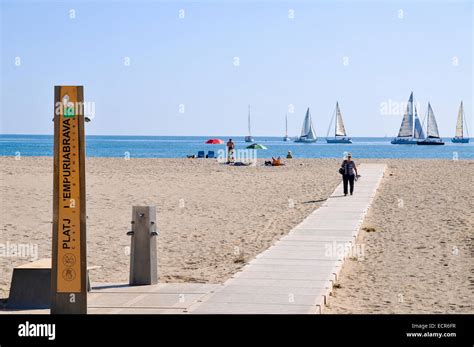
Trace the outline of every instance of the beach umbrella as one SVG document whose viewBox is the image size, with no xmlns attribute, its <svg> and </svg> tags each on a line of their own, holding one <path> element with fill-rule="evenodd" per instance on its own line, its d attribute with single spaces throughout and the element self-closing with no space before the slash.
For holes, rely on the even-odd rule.
<svg viewBox="0 0 474 347">
<path fill-rule="evenodd" d="M 252 144 L 246 147 L 248 149 L 260 149 L 265 150 L 268 148 L 260 144 L 255 143 L 253 144 Z"/>
<path fill-rule="evenodd" d="M 216 138 L 212 138 L 214 139 L 210 139 L 205 142 L 207 144 L 223 144 L 224 142 L 223 140 Z"/>
</svg>

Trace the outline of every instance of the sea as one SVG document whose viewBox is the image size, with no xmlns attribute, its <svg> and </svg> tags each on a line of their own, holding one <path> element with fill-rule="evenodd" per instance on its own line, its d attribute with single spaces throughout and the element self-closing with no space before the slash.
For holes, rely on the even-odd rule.
<svg viewBox="0 0 474 347">
<path fill-rule="evenodd" d="M 444 138 L 445 146 L 392 145 L 389 137 L 355 137 L 352 144 L 327 144 L 325 138 L 319 138 L 317 142 L 310 144 L 296 143 L 292 141 L 284 142 L 281 137 L 254 137 L 256 143 L 261 144 L 268 149 L 262 150 L 257 150 L 257 157 L 264 158 L 286 156 L 287 152 L 291 151 L 294 158 L 341 158 L 349 151 L 354 158 L 388 158 L 411 159 L 436 159 L 459 160 L 474 159 L 474 142 L 472 138 L 469 144 L 453 144 L 450 138 Z M 86 156 L 91 157 L 163 158 L 184 158 L 188 155 L 197 155 L 198 151 L 214 151 L 217 155 L 219 150 L 224 150 L 226 141 L 231 137 L 236 145 L 236 149 L 244 149 L 250 144 L 245 142 L 243 137 L 220 136 L 216 137 L 206 136 L 105 136 L 91 135 L 86 137 Z M 19 135 L 5 134 L 0 136 L 0 156 L 53 156 L 53 135 Z M 210 138 L 221 138 L 225 144 L 217 145 L 204 144 Z"/>
</svg>

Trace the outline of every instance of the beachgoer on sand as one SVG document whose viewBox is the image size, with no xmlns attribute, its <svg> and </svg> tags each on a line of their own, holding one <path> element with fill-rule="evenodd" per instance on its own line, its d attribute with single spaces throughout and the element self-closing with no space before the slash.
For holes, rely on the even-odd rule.
<svg viewBox="0 0 474 347">
<path fill-rule="evenodd" d="M 355 178 L 359 176 L 357 170 L 356 164 L 355 163 L 352 159 L 352 155 L 350 153 L 347 155 L 347 159 L 344 160 L 341 165 L 341 169 L 343 169 L 343 174 L 342 172 L 343 179 L 343 183 L 344 195 L 347 196 L 348 192 L 348 183 L 350 187 L 350 195 L 353 195 L 354 185 Z"/>
<path fill-rule="evenodd" d="M 291 151 L 288 151 L 288 153 L 286 157 L 288 159 L 292 159 L 293 158 L 292 153 Z"/>
<path fill-rule="evenodd" d="M 272 166 L 280 166 L 282 165 L 281 160 L 281 158 L 280 157 L 276 158 L 272 157 Z"/>
<path fill-rule="evenodd" d="M 231 138 L 229 139 L 226 145 L 227 147 L 227 162 L 228 164 L 234 161 L 234 151 L 235 145 Z"/>
</svg>

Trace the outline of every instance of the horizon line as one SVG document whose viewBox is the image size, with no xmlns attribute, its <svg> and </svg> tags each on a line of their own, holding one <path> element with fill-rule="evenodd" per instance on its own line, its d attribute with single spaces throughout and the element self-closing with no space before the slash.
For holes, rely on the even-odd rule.
<svg viewBox="0 0 474 347">
<path fill-rule="evenodd" d="M 85 134 L 85 136 L 116 136 L 131 137 L 135 136 L 150 137 L 210 137 L 208 138 L 219 137 L 238 138 L 240 137 L 245 138 L 247 135 L 192 135 L 155 135 L 133 134 L 135 135 L 127 134 Z M 54 133 L 45 134 L 25 133 L 0 133 L 0 136 L 54 136 Z M 396 135 L 374 136 L 361 136 L 345 136 L 348 138 L 377 138 L 396 137 Z M 278 138 L 283 138 L 285 135 L 252 135 L 253 138 L 271 137 Z M 332 138 L 335 136 L 318 136 L 318 138 Z M 290 138 L 296 138 L 300 135 L 295 135 L 293 136 L 289 135 Z"/>
</svg>

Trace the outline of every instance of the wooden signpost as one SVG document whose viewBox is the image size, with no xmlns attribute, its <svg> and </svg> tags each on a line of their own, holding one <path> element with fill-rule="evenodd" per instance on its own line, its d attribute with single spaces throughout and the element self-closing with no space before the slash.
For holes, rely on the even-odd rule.
<svg viewBox="0 0 474 347">
<path fill-rule="evenodd" d="M 84 104 L 82 86 L 55 86 L 54 143 L 54 177 L 53 200 L 53 232 L 51 286 L 52 291 L 51 304 L 51 314 L 87 314 L 87 308 L 86 217 L 85 172 Z"/>
</svg>

